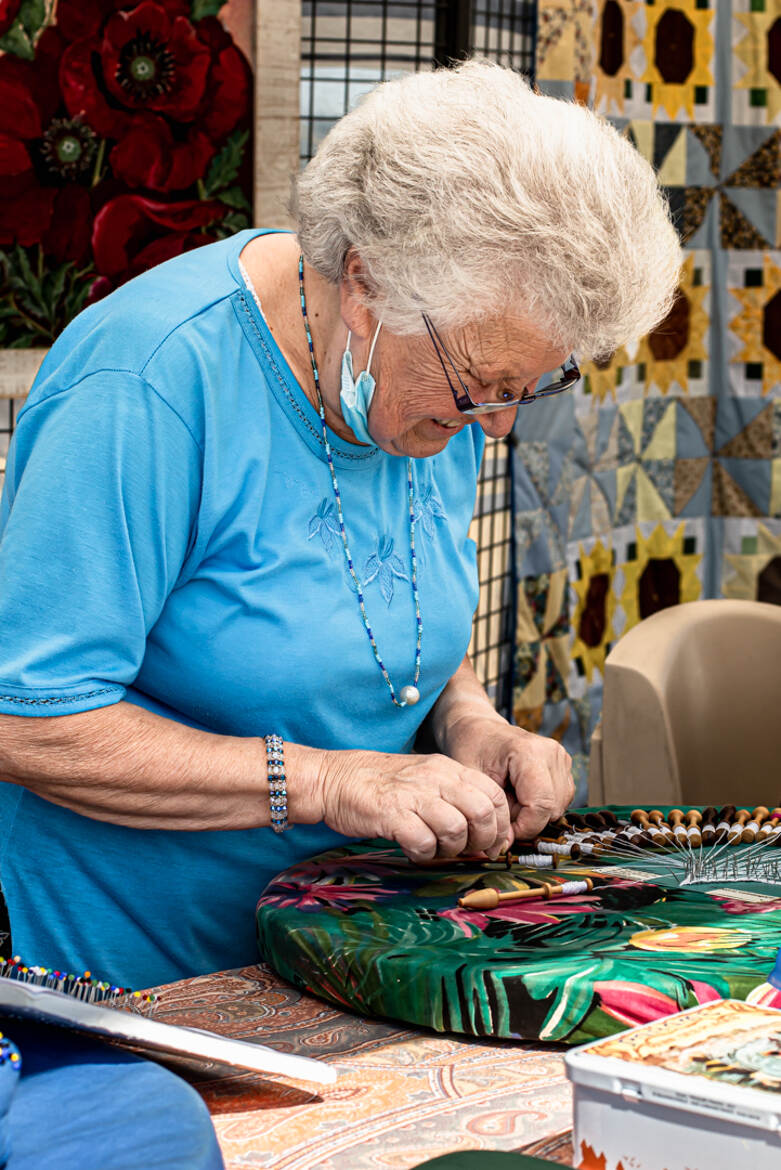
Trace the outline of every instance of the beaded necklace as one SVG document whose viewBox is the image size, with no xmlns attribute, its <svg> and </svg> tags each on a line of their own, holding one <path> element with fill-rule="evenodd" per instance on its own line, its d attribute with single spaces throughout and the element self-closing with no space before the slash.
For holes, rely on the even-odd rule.
<svg viewBox="0 0 781 1170">
<path fill-rule="evenodd" d="M 392 701 L 399 709 L 419 702 L 420 694 L 417 686 L 420 676 L 422 625 L 417 584 L 414 502 L 412 460 L 408 457 L 407 470 L 411 568 L 411 579 L 416 618 L 416 644 L 414 678 L 412 684 L 402 687 L 398 697 L 379 652 L 366 610 L 362 587 L 355 570 L 344 523 L 341 496 L 331 450 L 327 435 L 327 427 L 318 371 L 306 306 L 304 287 L 303 254 L 299 259 L 299 282 L 301 309 L 306 333 L 322 429 L 322 435 L 333 487 L 343 548 L 348 569 L 355 587 L 363 622 L 376 660 L 389 690 Z"/>
</svg>

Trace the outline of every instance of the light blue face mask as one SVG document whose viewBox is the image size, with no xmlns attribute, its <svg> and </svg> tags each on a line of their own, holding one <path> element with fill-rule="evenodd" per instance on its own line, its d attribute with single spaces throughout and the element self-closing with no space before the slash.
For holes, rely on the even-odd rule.
<svg viewBox="0 0 781 1170">
<path fill-rule="evenodd" d="M 355 380 L 352 356 L 350 349 L 351 332 L 348 333 L 345 351 L 342 358 L 340 399 L 342 416 L 358 440 L 371 445 L 376 445 L 368 430 L 368 415 L 376 384 L 370 372 L 371 363 L 377 339 L 382 323 L 377 326 L 371 345 L 367 361 L 367 367 Z"/>
</svg>

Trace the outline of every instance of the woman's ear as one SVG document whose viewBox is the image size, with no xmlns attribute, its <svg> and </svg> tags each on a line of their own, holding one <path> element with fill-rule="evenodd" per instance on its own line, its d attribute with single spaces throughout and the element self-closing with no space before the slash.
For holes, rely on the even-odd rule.
<svg viewBox="0 0 781 1170">
<path fill-rule="evenodd" d="M 340 310 L 342 318 L 349 330 L 358 338 L 368 341 L 376 330 L 377 320 L 371 310 L 361 302 L 370 290 L 361 259 L 356 249 L 351 247 L 345 259 L 343 274 L 340 285 Z"/>
</svg>

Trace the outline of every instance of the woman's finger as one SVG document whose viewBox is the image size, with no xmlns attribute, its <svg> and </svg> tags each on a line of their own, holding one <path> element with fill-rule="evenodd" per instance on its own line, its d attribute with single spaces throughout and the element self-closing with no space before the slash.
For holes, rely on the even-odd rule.
<svg viewBox="0 0 781 1170">
<path fill-rule="evenodd" d="M 556 760 L 551 760 L 552 768 L 546 760 L 526 758 L 510 774 L 520 807 L 514 818 L 514 826 L 518 837 L 527 839 L 537 835 L 549 822 L 563 814 L 571 798 L 566 769 Z"/>
<path fill-rule="evenodd" d="M 454 792 L 446 793 L 466 816 L 469 823 L 469 835 L 467 846 L 470 852 L 483 851 L 495 856 L 505 848 L 511 835 L 510 812 L 506 793 L 487 775 L 471 769 L 464 769 Z"/>
<path fill-rule="evenodd" d="M 394 827 L 391 834 L 391 839 L 395 840 L 410 859 L 417 863 L 429 861 L 437 855 L 438 843 L 437 837 L 425 821 L 416 812 L 405 810 L 397 814 Z"/>
<path fill-rule="evenodd" d="M 437 855 L 447 857 L 456 856 L 465 851 L 469 833 L 469 825 L 466 817 L 458 806 L 442 796 L 437 787 L 433 785 L 425 785 L 418 791 L 414 810 L 423 820 L 437 839 Z"/>
</svg>

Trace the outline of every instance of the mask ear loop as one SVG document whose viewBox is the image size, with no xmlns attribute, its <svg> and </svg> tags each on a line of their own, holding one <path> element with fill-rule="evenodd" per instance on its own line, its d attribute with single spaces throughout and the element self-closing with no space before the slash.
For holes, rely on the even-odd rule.
<svg viewBox="0 0 781 1170">
<path fill-rule="evenodd" d="M 380 321 L 375 332 L 370 348 L 365 372 L 370 372 L 371 364 L 378 336 L 382 325 L 382 321 Z M 349 352 L 352 333 L 349 329 L 346 342 L 346 351 Z"/>
<path fill-rule="evenodd" d="M 375 332 L 371 345 L 367 361 L 366 371 L 370 372 L 371 365 L 374 352 L 380 330 L 382 326 L 382 321 L 380 321 Z"/>
</svg>

